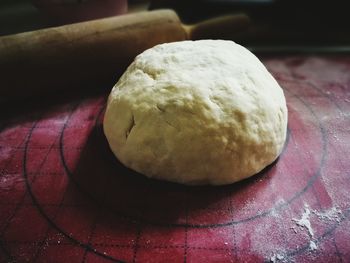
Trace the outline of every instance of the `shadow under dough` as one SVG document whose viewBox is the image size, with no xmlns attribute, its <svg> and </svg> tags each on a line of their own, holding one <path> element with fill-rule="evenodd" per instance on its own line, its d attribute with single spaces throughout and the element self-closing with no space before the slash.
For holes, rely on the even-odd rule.
<svg viewBox="0 0 350 263">
<path fill-rule="evenodd" d="M 99 207 L 117 216 L 143 223 L 160 224 L 178 224 L 185 223 L 188 211 L 194 213 L 198 210 L 205 209 L 209 207 L 216 207 L 244 191 L 248 191 L 256 181 L 260 180 L 273 164 L 258 174 L 248 179 L 234 184 L 223 186 L 187 186 L 158 180 L 150 179 L 134 171 L 125 167 L 114 155 L 110 149 L 103 132 L 102 124 L 98 123 L 92 130 L 81 152 L 79 161 L 75 167 L 70 173 L 70 177 L 80 191 Z"/>
</svg>

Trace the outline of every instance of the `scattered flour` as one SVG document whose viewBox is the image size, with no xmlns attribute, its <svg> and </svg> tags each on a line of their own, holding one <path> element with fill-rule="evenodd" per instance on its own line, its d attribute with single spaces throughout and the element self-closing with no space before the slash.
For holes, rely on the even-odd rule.
<svg viewBox="0 0 350 263">
<path fill-rule="evenodd" d="M 284 259 L 284 256 L 280 254 L 274 254 L 270 259 L 271 262 L 274 263 L 275 263 Z"/>
<path fill-rule="evenodd" d="M 317 248 L 318 248 L 316 243 L 314 243 L 316 242 L 311 240 L 309 244 L 309 249 L 312 251 L 317 250 Z"/>
<path fill-rule="evenodd" d="M 319 212 L 315 210 L 313 210 L 313 212 L 320 220 L 325 221 L 325 220 L 330 221 L 335 221 L 340 222 L 341 218 L 342 212 L 339 208 L 335 207 L 332 208 L 324 212 Z"/>
<path fill-rule="evenodd" d="M 342 212 L 339 208 L 335 207 L 323 212 L 320 212 L 316 210 L 310 210 L 308 205 L 306 203 L 304 206 L 304 211 L 302 215 L 301 219 L 292 219 L 297 225 L 303 228 L 306 228 L 311 239 L 309 245 L 309 249 L 312 251 L 319 249 L 316 243 L 317 242 L 314 238 L 314 233 L 310 220 L 311 213 L 317 216 L 318 219 L 322 221 L 335 221 L 340 222 L 340 221 L 342 217 Z M 297 233 L 297 231 L 293 228 L 295 233 Z M 272 262 L 272 257 L 271 260 Z"/>
<path fill-rule="evenodd" d="M 312 228 L 311 225 L 310 220 L 310 216 L 311 212 L 307 204 L 306 204 L 304 208 L 304 212 L 301 219 L 292 219 L 297 225 L 303 227 L 307 229 L 309 234 L 312 238 L 314 237 L 314 233 Z"/>
</svg>

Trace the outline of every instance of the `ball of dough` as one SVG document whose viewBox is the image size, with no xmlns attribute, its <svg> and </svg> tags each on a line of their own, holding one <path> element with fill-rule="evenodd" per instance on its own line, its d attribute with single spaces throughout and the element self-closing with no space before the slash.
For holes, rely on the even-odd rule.
<svg viewBox="0 0 350 263">
<path fill-rule="evenodd" d="M 281 152 L 286 138 L 287 120 L 287 111 L 285 98 L 282 89 L 260 61 L 247 49 L 231 41 L 217 40 L 202 40 L 198 41 L 185 41 L 158 45 L 138 55 L 114 87 L 110 94 L 104 119 L 104 131 L 110 146 L 117 158 L 126 166 L 149 177 L 191 185 L 208 184 L 219 185 L 232 183 L 254 175 L 276 159 Z"/>
</svg>

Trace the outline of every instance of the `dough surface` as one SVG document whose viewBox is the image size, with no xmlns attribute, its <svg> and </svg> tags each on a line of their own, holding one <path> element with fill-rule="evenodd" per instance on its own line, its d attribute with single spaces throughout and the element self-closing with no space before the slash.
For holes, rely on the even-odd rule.
<svg viewBox="0 0 350 263">
<path fill-rule="evenodd" d="M 104 131 L 110 146 L 117 158 L 126 166 L 149 177 L 191 185 L 208 184 L 216 185 L 229 184 L 252 176 L 274 161 L 281 152 L 286 138 L 287 122 L 287 111 L 285 98 L 282 89 L 260 61 L 247 49 L 231 41 L 217 40 L 201 40 L 199 41 L 185 41 L 158 45 L 138 55 L 111 91 L 104 119 Z"/>
</svg>

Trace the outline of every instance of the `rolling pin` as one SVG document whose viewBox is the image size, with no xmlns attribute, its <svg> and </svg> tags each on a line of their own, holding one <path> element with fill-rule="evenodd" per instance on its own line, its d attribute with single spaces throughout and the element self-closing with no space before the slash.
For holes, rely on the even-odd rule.
<svg viewBox="0 0 350 263">
<path fill-rule="evenodd" d="M 139 53 L 157 44 L 191 39 L 216 38 L 229 38 L 236 32 L 246 27 L 249 23 L 248 17 L 244 15 L 236 15 L 214 18 L 195 25 L 183 25 L 175 12 L 170 10 L 158 10 L 131 14 L 67 25 L 0 37 L 0 103 L 9 101 L 32 97 L 39 99 L 45 94 L 64 94 L 77 89 L 84 91 L 93 87 L 109 90 L 119 76 Z"/>
</svg>

